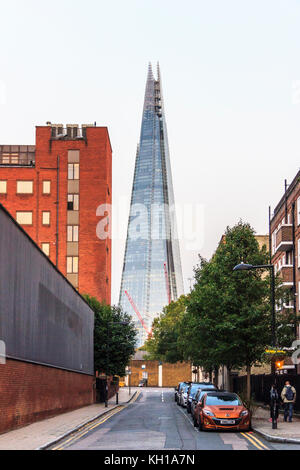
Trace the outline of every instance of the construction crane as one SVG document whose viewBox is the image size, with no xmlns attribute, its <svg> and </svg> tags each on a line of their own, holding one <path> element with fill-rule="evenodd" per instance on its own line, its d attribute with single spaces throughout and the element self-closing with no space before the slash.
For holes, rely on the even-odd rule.
<svg viewBox="0 0 300 470">
<path fill-rule="evenodd" d="M 147 333 L 147 334 L 151 336 L 152 334 L 152 330 L 149 330 L 146 325 L 142 317 L 133 300 L 129 293 L 126 290 L 125 292 L 126 296 L 127 296 L 129 301 L 132 306 L 132 307 L 137 315 L 143 327 Z"/>
<path fill-rule="evenodd" d="M 164 263 L 164 269 L 166 282 L 166 286 L 168 298 L 169 306 L 171 303 L 171 296 L 169 280 L 168 272 L 167 267 L 167 263 Z"/>
</svg>

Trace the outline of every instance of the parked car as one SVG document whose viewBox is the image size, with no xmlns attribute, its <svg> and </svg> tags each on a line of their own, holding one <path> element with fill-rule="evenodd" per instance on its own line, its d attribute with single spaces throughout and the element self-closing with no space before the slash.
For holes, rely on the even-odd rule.
<svg viewBox="0 0 300 470">
<path fill-rule="evenodd" d="M 190 412 L 193 418 L 196 406 L 206 392 L 213 391 L 218 391 L 219 389 L 213 385 L 211 384 L 206 384 L 205 386 L 203 385 L 198 388 L 191 398 L 190 405 Z"/>
<path fill-rule="evenodd" d="M 180 382 L 176 388 L 175 389 L 175 403 L 176 401 L 179 406 L 179 397 L 181 390 L 184 385 L 189 384 L 189 382 Z"/>
<path fill-rule="evenodd" d="M 213 391 L 205 393 L 200 401 L 197 405 L 194 414 L 194 424 L 196 428 L 198 426 L 200 431 L 207 430 L 218 430 L 222 429 L 226 430 L 249 431 L 251 427 L 251 417 L 250 412 L 237 394 L 228 392 Z"/>
<path fill-rule="evenodd" d="M 217 387 L 213 386 L 215 385 L 211 383 L 200 382 L 198 383 L 195 382 L 191 383 L 188 389 L 187 396 L 187 412 L 190 413 L 191 413 L 191 406 L 192 398 L 194 397 L 198 390 L 205 387 L 207 389 L 217 390 Z"/>
<path fill-rule="evenodd" d="M 139 387 L 147 387 L 147 379 L 141 379 L 139 383 Z"/>
<path fill-rule="evenodd" d="M 188 389 L 190 384 L 188 383 L 187 383 L 182 386 L 182 387 L 179 394 L 179 402 L 178 404 L 183 407 L 186 407 L 187 405 L 187 397 Z"/>
</svg>

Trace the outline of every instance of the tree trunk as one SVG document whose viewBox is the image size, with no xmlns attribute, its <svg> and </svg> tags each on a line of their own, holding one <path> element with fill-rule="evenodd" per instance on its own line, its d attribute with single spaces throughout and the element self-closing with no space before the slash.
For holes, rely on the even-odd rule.
<svg viewBox="0 0 300 470">
<path fill-rule="evenodd" d="M 227 376 L 225 383 L 225 388 L 226 388 L 231 392 L 233 391 L 232 382 L 231 372 L 231 368 L 227 366 L 226 368 L 226 372 Z"/>
<path fill-rule="evenodd" d="M 216 367 L 214 369 L 214 384 L 217 388 L 218 387 L 219 377 L 219 369 L 220 368 Z"/>
<path fill-rule="evenodd" d="M 250 401 L 251 397 L 251 366 L 249 365 L 247 365 L 247 400 Z"/>
</svg>

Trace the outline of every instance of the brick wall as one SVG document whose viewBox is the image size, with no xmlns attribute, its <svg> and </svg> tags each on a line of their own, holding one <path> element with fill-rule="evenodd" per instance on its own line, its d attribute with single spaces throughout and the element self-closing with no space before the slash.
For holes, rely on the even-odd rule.
<svg viewBox="0 0 300 470">
<path fill-rule="evenodd" d="M 94 403 L 94 391 L 93 389 L 94 377 L 43 366 L 26 363 L 18 361 L 8 360 L 5 365 L 0 365 L 0 433 L 35 422 L 39 420 L 43 419 L 90 404 Z"/>
<path fill-rule="evenodd" d="M 86 129 L 87 141 L 79 140 L 51 140 L 51 126 L 37 126 L 36 131 L 36 156 L 35 167 L 0 167 L 0 180 L 7 181 L 7 194 L 0 194 L 0 202 L 11 214 L 15 219 L 17 211 L 32 211 L 33 215 L 32 225 L 23 225 L 24 229 L 41 249 L 42 243 L 50 243 L 50 259 L 56 265 L 56 235 L 58 222 L 58 260 L 57 267 L 67 278 L 67 224 L 68 170 L 68 150 L 78 150 L 80 155 L 79 202 L 79 252 L 78 285 L 74 284 L 81 294 L 89 294 L 106 303 L 111 304 L 111 236 L 101 241 L 96 234 L 96 226 L 103 220 L 108 221 L 111 229 L 111 213 L 96 215 L 97 208 L 101 205 L 112 205 L 112 152 L 107 127 L 91 127 Z M 27 180 L 33 182 L 33 194 L 17 194 L 16 186 L 17 180 Z M 50 212 L 50 225 L 42 225 L 42 214 L 44 210 Z M 43 194 L 43 181 L 51 181 L 51 194 Z M 59 155 L 59 184 L 57 184 L 57 159 Z M 58 220 L 57 222 L 57 189 L 59 189 Z"/>
<path fill-rule="evenodd" d="M 192 370 L 191 363 L 187 362 L 179 362 L 175 364 L 165 363 L 162 364 L 162 387 L 175 387 L 181 381 L 192 381 Z M 139 382 L 143 377 L 143 372 L 148 372 L 148 387 L 159 387 L 159 361 L 133 360 L 131 363 L 131 386 L 138 386 Z M 143 370 L 142 366 L 147 366 Z"/>
</svg>

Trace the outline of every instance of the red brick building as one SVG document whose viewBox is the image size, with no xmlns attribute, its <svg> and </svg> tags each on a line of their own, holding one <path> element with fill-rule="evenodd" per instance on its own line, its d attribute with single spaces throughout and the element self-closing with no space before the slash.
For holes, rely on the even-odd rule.
<svg viewBox="0 0 300 470">
<path fill-rule="evenodd" d="M 78 290 L 110 303 L 111 299 L 111 238 L 109 234 L 111 221 L 108 212 L 101 211 L 97 216 L 97 208 L 102 205 L 112 205 L 112 151 L 107 127 L 68 125 L 49 125 L 36 128 L 36 146 L 12 145 L 0 145 L 0 201 L 59 269 Z M 108 236 L 99 238 L 96 233 L 97 225 L 101 220 Z"/>
<path fill-rule="evenodd" d="M 272 263 L 274 264 L 276 273 L 279 273 L 282 279 L 282 285 L 286 286 L 288 290 L 286 298 L 282 301 L 281 305 L 277 305 L 277 310 L 288 310 L 294 313 L 294 318 L 299 317 L 300 307 L 299 297 L 300 291 L 300 170 L 290 185 L 285 184 L 286 188 L 285 193 L 275 208 L 273 216 L 270 222 L 271 244 Z M 297 325 L 297 336 L 299 339 L 299 325 Z"/>
</svg>

